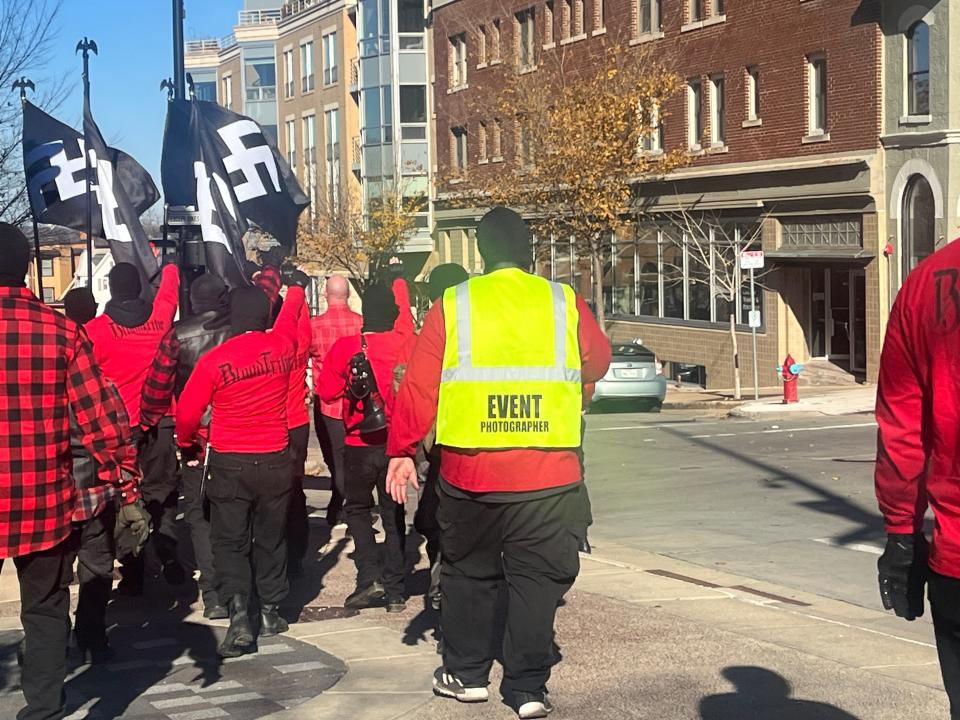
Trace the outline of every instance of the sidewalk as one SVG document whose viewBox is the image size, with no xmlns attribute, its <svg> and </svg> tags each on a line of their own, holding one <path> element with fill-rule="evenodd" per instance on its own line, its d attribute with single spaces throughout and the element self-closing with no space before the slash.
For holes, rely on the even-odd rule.
<svg viewBox="0 0 960 720">
<path fill-rule="evenodd" d="M 559 614 L 557 640 L 565 655 L 550 684 L 557 718 L 655 718 L 659 720 L 771 720 L 775 718 L 829 720 L 900 720 L 904 717 L 946 718 L 947 710 L 928 618 L 910 625 L 884 612 L 798 592 L 606 542 L 598 532 L 594 556 L 582 557 L 582 574 Z M 273 720 L 399 720 L 507 720 L 515 715 L 498 700 L 499 668 L 494 668 L 491 703 L 469 707 L 431 696 L 430 681 L 439 662 L 434 635 L 437 617 L 413 596 L 405 613 L 390 616 L 381 609 L 367 610 L 354 617 L 334 617 L 354 578 L 348 542 L 339 531 L 319 549 L 307 575 L 294 583 L 290 600 L 304 606 L 289 633 L 266 643 L 259 654 L 225 664 L 211 685 L 212 646 L 180 648 L 172 639 L 140 640 L 137 659 L 124 658 L 111 669 L 113 681 L 140 682 L 142 690 L 129 715 L 101 715 L 79 669 L 67 689 L 76 709 L 70 720 L 123 716 L 158 720 L 245 719 L 269 716 Z M 19 620 L 5 611 L 0 619 L 0 671 L 17 674 L 8 652 Z M 223 631 L 225 624 L 204 622 L 194 605 L 183 619 L 196 634 Z M 19 700 L 7 681 L 0 695 L 0 716 L 11 718 Z M 422 591 L 426 573 L 421 565 L 411 582 L 411 590 Z M 150 658 L 158 647 L 169 653 L 161 662 Z M 11 580 L 4 567 L 3 586 Z M 155 673 L 148 684 L 141 675 Z"/>
<path fill-rule="evenodd" d="M 763 398 L 757 401 L 748 401 L 732 409 L 730 414 L 735 417 L 758 418 L 786 414 L 817 414 L 827 416 L 838 416 L 860 414 L 872 414 L 875 409 L 877 388 L 874 384 L 839 389 L 831 388 L 800 388 L 800 401 L 789 405 L 783 405 L 782 395 L 774 398 Z"/>
</svg>

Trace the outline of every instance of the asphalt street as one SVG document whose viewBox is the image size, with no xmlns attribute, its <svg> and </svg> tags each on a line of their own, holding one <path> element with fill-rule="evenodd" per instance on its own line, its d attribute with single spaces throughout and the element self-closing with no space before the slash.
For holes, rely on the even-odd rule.
<svg viewBox="0 0 960 720">
<path fill-rule="evenodd" d="M 590 533 L 596 552 L 602 554 L 605 540 L 876 609 L 876 561 L 885 538 L 873 490 L 873 465 L 876 429 L 872 416 L 814 417 L 753 421 L 704 416 L 703 411 L 665 411 L 661 414 L 608 414 L 588 416 L 586 443 L 587 477 L 596 522 Z"/>
</svg>

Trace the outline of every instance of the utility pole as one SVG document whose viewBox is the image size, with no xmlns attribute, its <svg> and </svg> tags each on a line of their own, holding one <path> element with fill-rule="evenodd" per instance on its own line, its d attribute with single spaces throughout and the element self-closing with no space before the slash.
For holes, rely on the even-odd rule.
<svg viewBox="0 0 960 720">
<path fill-rule="evenodd" d="M 92 214 L 92 178 L 93 170 L 90 158 L 90 153 L 85 137 L 84 142 L 85 168 L 86 172 L 86 228 L 87 276 L 87 286 L 92 289 L 93 255 Z M 82 52 L 83 62 L 83 88 L 85 108 L 89 107 L 90 95 L 89 55 L 91 51 L 95 54 L 99 54 L 96 42 L 85 37 L 77 44 L 76 52 Z"/>
</svg>

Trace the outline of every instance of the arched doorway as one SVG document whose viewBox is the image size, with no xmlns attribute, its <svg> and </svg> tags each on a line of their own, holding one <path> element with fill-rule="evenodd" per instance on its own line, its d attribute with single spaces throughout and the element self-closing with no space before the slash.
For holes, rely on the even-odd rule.
<svg viewBox="0 0 960 720">
<path fill-rule="evenodd" d="M 935 251 L 935 204 L 934 195 L 928 180 L 922 175 L 914 175 L 908 180 L 903 198 L 903 206 L 901 215 L 902 259 L 902 280 L 906 277 L 920 262 Z"/>
</svg>

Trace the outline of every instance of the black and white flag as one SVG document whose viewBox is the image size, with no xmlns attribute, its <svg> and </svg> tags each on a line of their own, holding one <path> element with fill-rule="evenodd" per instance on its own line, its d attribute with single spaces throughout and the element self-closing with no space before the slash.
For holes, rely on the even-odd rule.
<svg viewBox="0 0 960 720">
<path fill-rule="evenodd" d="M 162 168 L 164 193 L 169 205 L 195 205 L 199 215 L 209 270 L 234 286 L 247 282 L 244 271 L 245 255 L 243 237 L 250 222 L 273 236 L 286 248 L 293 248 L 299 215 L 309 202 L 292 171 L 261 127 L 253 120 L 211 102 L 179 100 L 170 104 L 164 142 Z"/>
<path fill-rule="evenodd" d="M 159 200 L 159 193 L 148 172 L 127 154 L 107 146 L 87 107 L 84 112 L 84 135 L 27 102 L 24 107 L 23 138 L 23 161 L 31 209 L 37 222 L 67 227 L 86 232 L 86 163 L 84 152 L 89 147 L 92 170 L 92 235 L 108 239 L 116 262 L 129 262 L 141 268 L 145 288 L 156 273 L 157 263 L 138 217 Z"/>
</svg>

